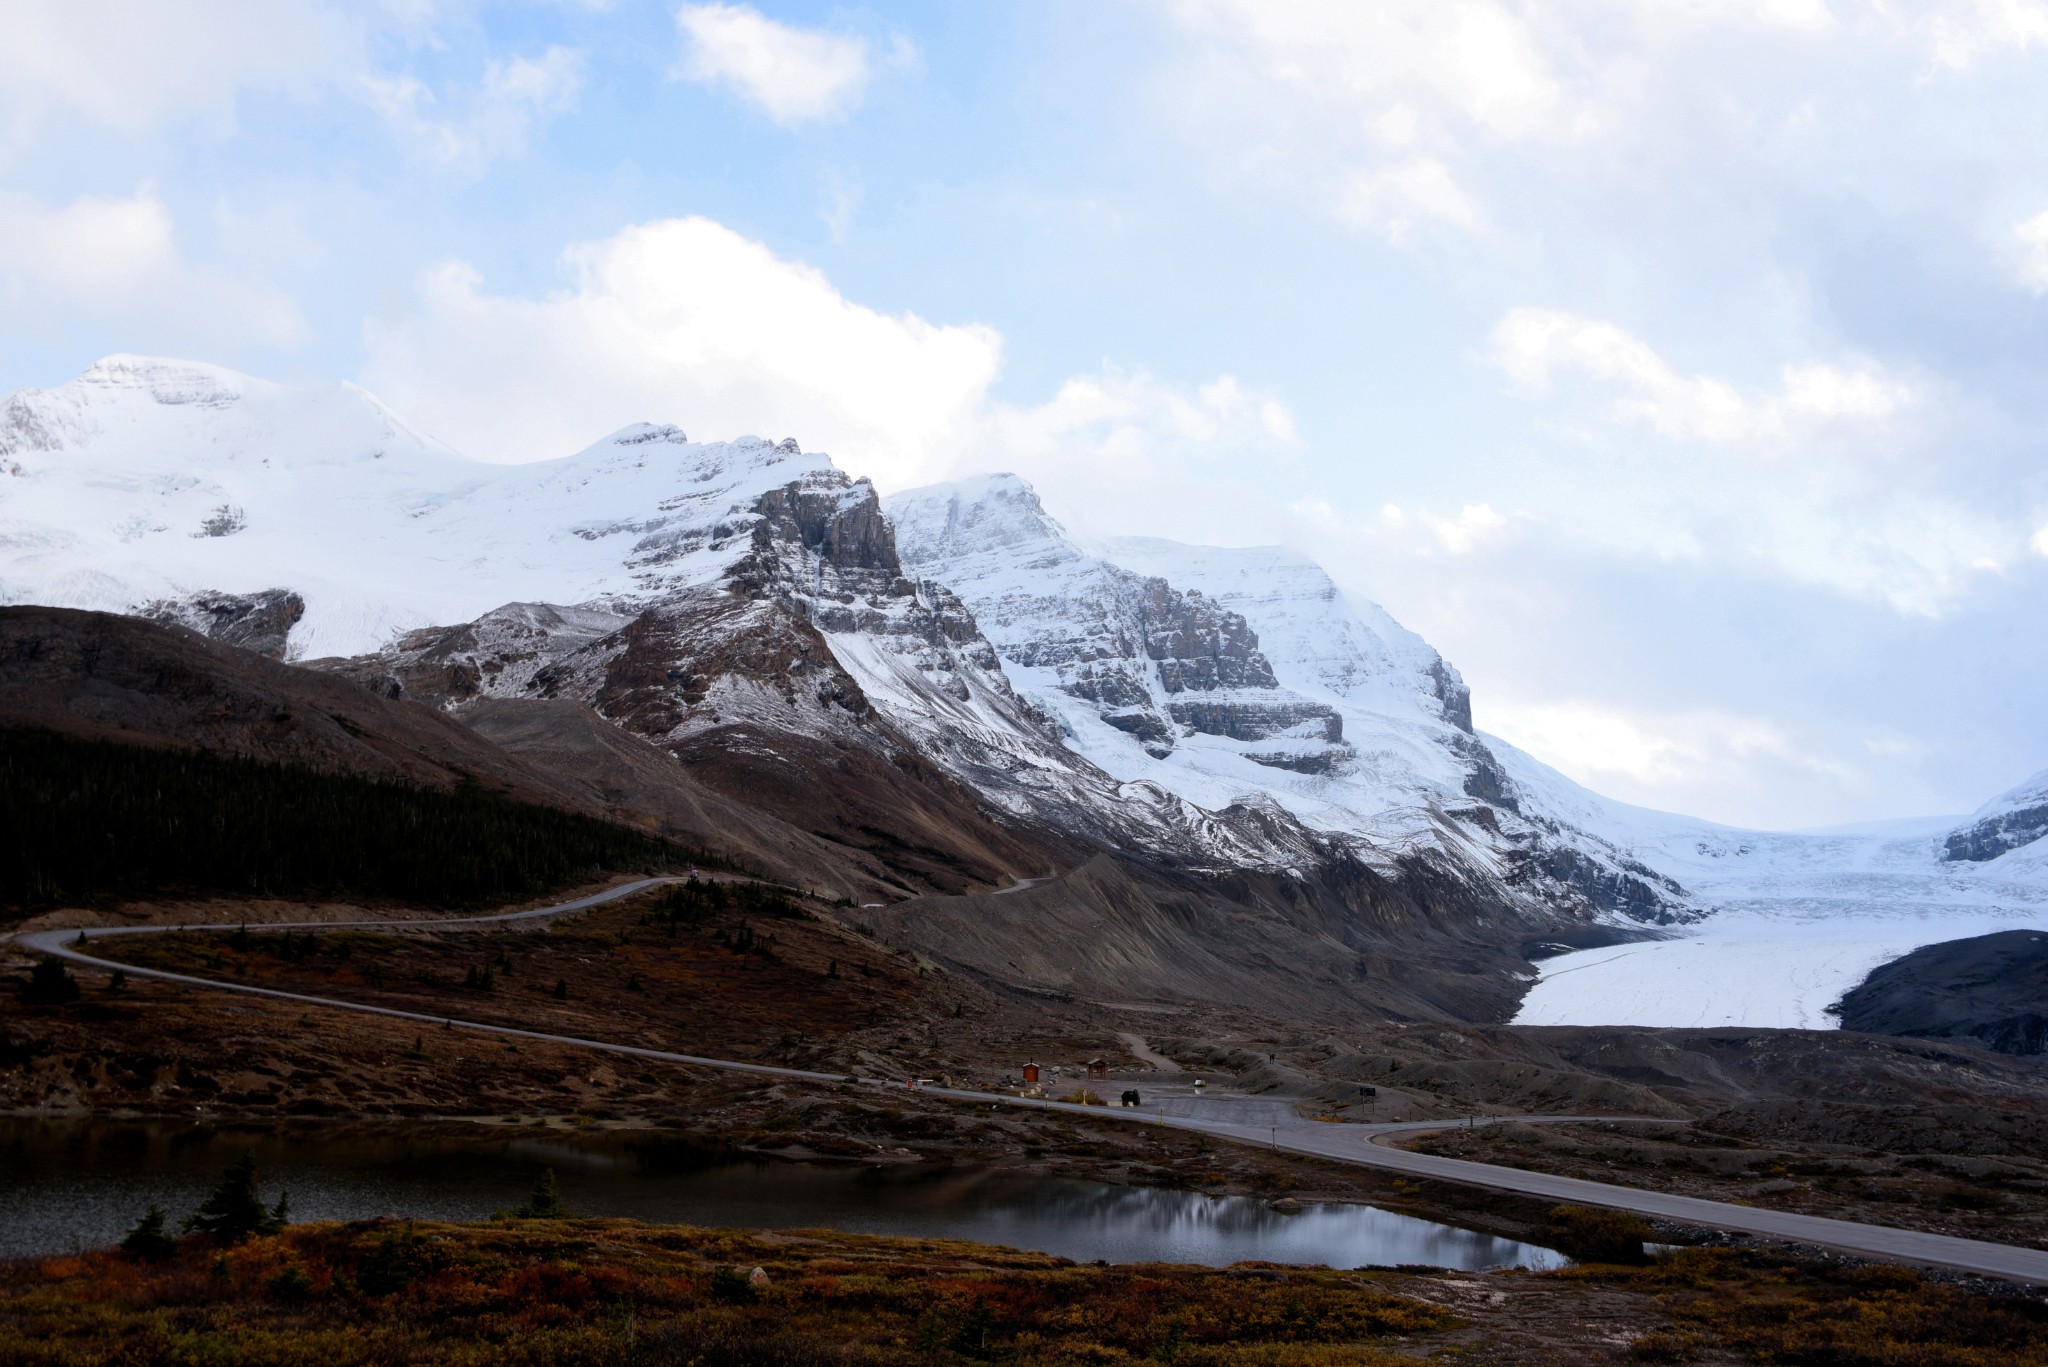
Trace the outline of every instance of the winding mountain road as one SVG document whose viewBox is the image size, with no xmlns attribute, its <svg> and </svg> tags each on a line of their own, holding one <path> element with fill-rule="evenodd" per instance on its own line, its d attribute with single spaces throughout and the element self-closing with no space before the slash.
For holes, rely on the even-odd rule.
<svg viewBox="0 0 2048 1367">
<path fill-rule="evenodd" d="M 1331 1124 L 1306 1121 L 1263 1125 L 1071 1103 L 962 1089 L 927 1087 L 923 1094 L 963 1102 L 1082 1113 L 1092 1117 L 1184 1129 L 1230 1142 L 1563 1202 L 1619 1209 L 1647 1217 L 1812 1245 L 1868 1257 L 1941 1267 L 2048 1286 L 2048 1251 L 1740 1205 L 1411 1152 L 1386 1142 L 1400 1136 L 1454 1127 L 1458 1122 Z M 827 1085 L 898 1086 L 887 1080 L 706 1057 L 494 1024 L 140 967 L 87 954 L 81 945 L 119 937 L 187 931 L 230 931 L 237 925 L 191 923 L 32 931 L 14 936 L 21 948 L 97 969 L 298 1003 L 578 1047 L 637 1058 Z M 564 903 L 513 912 L 454 918 L 263 923 L 265 931 L 352 928 L 449 929 L 540 920 L 579 912 L 679 878 L 642 879 Z M 1499 1117 L 1532 1124 L 1637 1118 L 1543 1116 Z"/>
</svg>

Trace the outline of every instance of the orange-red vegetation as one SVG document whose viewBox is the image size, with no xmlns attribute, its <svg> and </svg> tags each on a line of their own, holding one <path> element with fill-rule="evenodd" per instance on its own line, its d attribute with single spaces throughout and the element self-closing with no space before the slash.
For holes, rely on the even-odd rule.
<svg viewBox="0 0 2048 1367">
<path fill-rule="evenodd" d="M 226 1249 L 189 1239 L 168 1263 L 141 1263 L 112 1252 L 20 1262 L 0 1269 L 0 1364 L 53 1367 L 111 1364 L 305 1364 L 316 1367 L 403 1363 L 742 1367 L 963 1362 L 1252 1364 L 1285 1362 L 1373 1367 L 1393 1362 L 1392 1337 L 1443 1330 L 1451 1318 L 1437 1307 L 1378 1288 L 1369 1275 L 1281 1269 L 1077 1266 L 1049 1256 L 960 1243 L 882 1239 L 825 1232 L 756 1234 L 595 1221 L 508 1221 L 484 1226 L 371 1222 L 301 1226 Z"/>
</svg>

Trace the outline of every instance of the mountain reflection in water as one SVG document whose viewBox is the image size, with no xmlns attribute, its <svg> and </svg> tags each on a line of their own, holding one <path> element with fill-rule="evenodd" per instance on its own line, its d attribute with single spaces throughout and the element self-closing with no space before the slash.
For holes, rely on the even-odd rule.
<svg viewBox="0 0 2048 1367">
<path fill-rule="evenodd" d="M 1314 1205 L 1283 1215 L 1260 1200 L 1032 1176 L 965 1166 L 831 1166 L 732 1160 L 642 1136 L 464 1130 L 454 1127 L 297 1126 L 276 1129 L 152 1122 L 0 1120 L 0 1257 L 59 1252 L 112 1243 L 152 1201 L 176 1220 L 198 1206 L 221 1170 L 247 1149 L 256 1157 L 267 1195 L 287 1187 L 298 1220 L 357 1219 L 385 1215 L 471 1221 L 520 1204 L 541 1168 L 556 1168 L 566 1198 L 577 1214 L 718 1227 L 838 1229 L 860 1233 L 972 1240 L 1042 1251 L 1082 1261 L 1155 1261 L 1221 1265 L 1253 1260 L 1335 1266 L 1422 1264 L 1469 1270 L 1500 1266 L 1553 1267 L 1566 1261 L 1548 1249 L 1364 1206 Z"/>
</svg>

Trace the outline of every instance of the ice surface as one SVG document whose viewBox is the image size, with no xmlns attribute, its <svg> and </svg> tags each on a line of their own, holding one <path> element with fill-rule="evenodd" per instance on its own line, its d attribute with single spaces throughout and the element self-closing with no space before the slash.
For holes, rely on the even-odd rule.
<svg viewBox="0 0 2048 1367">
<path fill-rule="evenodd" d="M 1800 833 L 1746 831 L 1611 802 L 1581 788 L 1502 741 L 1491 744 L 1521 788 L 1602 833 L 1625 852 L 1681 881 L 1713 913 L 1664 941 L 1585 951 L 1548 959 L 1516 1020 L 1524 1024 L 1733 1025 L 1826 1029 L 1836 1025 L 1825 1009 L 1879 965 L 1924 945 L 2008 929 L 2048 924 L 2048 851 L 2034 844 L 1981 864 L 1945 862 L 1940 855 L 1952 818 L 1911 819 Z"/>
</svg>

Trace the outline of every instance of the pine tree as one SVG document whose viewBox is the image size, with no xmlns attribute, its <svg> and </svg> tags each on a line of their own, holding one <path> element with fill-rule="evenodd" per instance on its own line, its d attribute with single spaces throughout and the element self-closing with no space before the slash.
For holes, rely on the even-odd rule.
<svg viewBox="0 0 2048 1367">
<path fill-rule="evenodd" d="M 53 957 L 45 957 L 36 963 L 26 984 L 20 989 L 20 1000 L 27 1005 L 62 1005 L 79 1000 L 80 989 L 61 961 Z"/>
<path fill-rule="evenodd" d="M 183 1229 L 228 1242 L 234 1242 L 256 1235 L 274 1233 L 285 1224 L 289 1198 L 282 1195 L 275 1208 L 266 1208 L 260 1198 L 253 1155 L 245 1151 L 243 1157 L 225 1171 L 218 1186 L 196 1213 L 183 1222 Z"/>
<path fill-rule="evenodd" d="M 119 1245 L 121 1251 L 137 1261 L 150 1262 L 166 1261 L 176 1254 L 176 1241 L 165 1230 L 165 1215 L 159 1207 L 152 1203 L 136 1225 L 127 1234 Z"/>
<path fill-rule="evenodd" d="M 515 1213 L 519 1218 L 542 1219 L 566 1218 L 570 1213 L 569 1206 L 562 1200 L 555 1170 L 547 1167 L 537 1178 L 531 1190 L 528 1203 L 518 1208 Z"/>
</svg>

